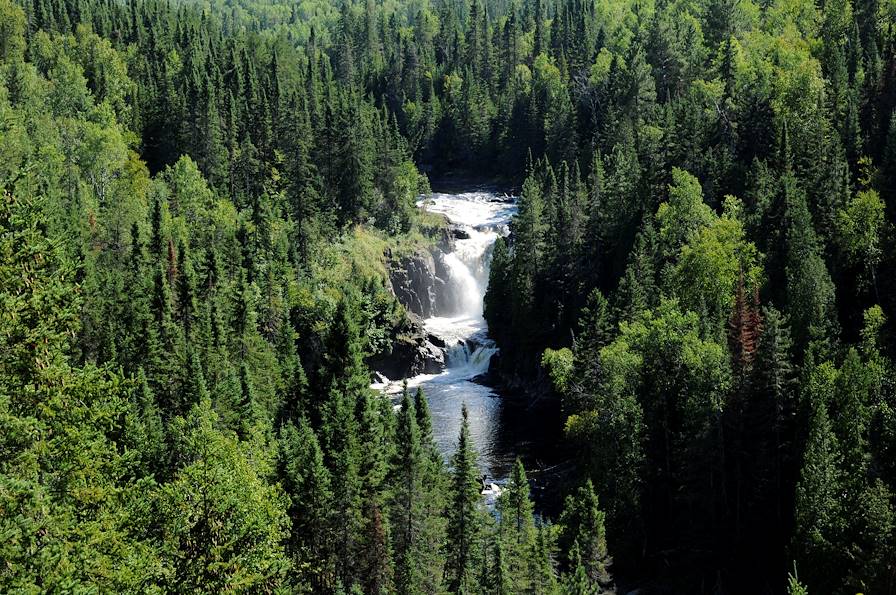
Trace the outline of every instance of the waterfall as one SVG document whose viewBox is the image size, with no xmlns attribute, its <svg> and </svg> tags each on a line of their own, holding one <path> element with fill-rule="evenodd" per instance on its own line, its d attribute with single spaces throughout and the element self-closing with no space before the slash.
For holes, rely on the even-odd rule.
<svg viewBox="0 0 896 595">
<path fill-rule="evenodd" d="M 427 329 L 446 341 L 446 373 L 452 379 L 464 378 L 471 379 L 486 372 L 492 357 L 498 349 L 487 334 L 487 328 L 483 315 L 483 303 L 489 276 L 489 266 L 494 243 L 498 236 L 506 233 L 507 224 L 516 208 L 513 204 L 498 200 L 490 193 L 468 193 L 460 195 L 432 195 L 420 205 L 429 211 L 443 214 L 462 232 L 454 242 L 453 251 L 439 256 L 448 274 L 443 290 L 446 294 L 436 315 L 426 320 Z"/>
<path fill-rule="evenodd" d="M 521 451 L 519 445 L 508 446 L 505 442 L 510 434 L 502 429 L 504 404 L 491 385 L 476 380 L 487 372 L 498 348 L 489 336 L 483 313 L 483 303 L 488 284 L 490 264 L 495 239 L 508 233 L 508 224 L 516 210 L 515 204 L 492 193 L 472 192 L 457 194 L 432 194 L 417 202 L 419 207 L 445 216 L 453 226 L 454 238 L 450 252 L 434 254 L 434 270 L 439 272 L 430 315 L 424 319 L 425 330 L 442 340 L 433 342 L 444 346 L 444 367 L 440 373 L 419 375 L 407 380 L 409 388 L 423 387 L 429 405 L 434 437 L 440 451 L 447 459 L 454 450 L 461 424 L 461 404 L 467 405 L 470 436 L 477 449 L 482 472 L 492 478 L 504 478 Z M 402 389 L 402 383 L 384 378 L 376 387 L 394 395 L 394 403 Z M 499 489 L 494 486 L 482 493 L 491 504 Z M 527 430 L 521 437 L 522 444 L 529 444 L 531 433 Z"/>
<path fill-rule="evenodd" d="M 450 369 L 459 371 L 461 376 L 472 378 L 487 372 L 491 357 L 499 350 L 490 339 L 485 344 L 471 344 L 470 342 L 460 341 L 447 349 L 447 355 L 446 359 L 447 365 Z"/>
<path fill-rule="evenodd" d="M 445 291 L 449 294 L 446 300 L 450 306 L 450 312 L 437 312 L 437 314 L 446 314 L 454 316 L 476 317 L 482 315 L 482 297 L 480 293 L 480 286 L 467 263 L 463 262 L 456 252 L 440 255 L 450 277 L 446 281 Z"/>
<path fill-rule="evenodd" d="M 471 380 L 487 372 L 492 358 L 498 350 L 493 340 L 489 339 L 483 313 L 483 302 L 488 283 L 490 260 L 495 239 L 507 233 L 507 226 L 516 208 L 515 204 L 497 198 L 493 193 L 473 192 L 455 195 L 433 194 L 418 202 L 418 206 L 434 213 L 443 214 L 454 225 L 457 232 L 450 252 L 434 254 L 440 261 L 443 279 L 437 296 L 431 300 L 433 313 L 423 321 L 427 332 L 441 339 L 445 345 L 445 370 L 440 374 L 426 374 L 408 380 L 410 387 L 422 383 L 433 383 L 444 385 Z M 390 392 L 400 390 L 396 383 L 387 382 L 376 385 Z"/>
</svg>

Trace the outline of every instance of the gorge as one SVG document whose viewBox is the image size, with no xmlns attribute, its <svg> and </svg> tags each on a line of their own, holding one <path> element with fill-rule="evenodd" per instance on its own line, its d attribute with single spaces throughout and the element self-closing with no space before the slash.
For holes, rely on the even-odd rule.
<svg viewBox="0 0 896 595">
<path fill-rule="evenodd" d="M 489 373 L 489 365 L 499 349 L 489 336 L 487 324 L 483 316 L 483 301 L 487 287 L 492 249 L 496 238 L 509 235 L 509 224 L 517 208 L 513 198 L 488 189 L 454 193 L 433 193 L 418 200 L 418 208 L 445 216 L 450 226 L 450 237 L 432 250 L 403 260 L 394 266 L 392 277 L 393 291 L 412 316 L 420 319 L 426 338 L 417 348 L 407 383 L 410 391 L 422 386 L 429 403 L 435 438 L 446 460 L 454 450 L 461 421 L 461 405 L 465 403 L 469 411 L 471 433 L 479 455 L 479 464 L 487 483 L 503 483 L 515 459 L 520 456 L 533 477 L 534 497 L 544 504 L 544 484 L 538 474 L 553 459 L 557 449 L 559 421 L 514 391 L 502 388 L 499 379 Z M 397 369 L 390 378 L 380 373 L 373 386 L 396 398 L 402 391 L 403 379 Z"/>
</svg>

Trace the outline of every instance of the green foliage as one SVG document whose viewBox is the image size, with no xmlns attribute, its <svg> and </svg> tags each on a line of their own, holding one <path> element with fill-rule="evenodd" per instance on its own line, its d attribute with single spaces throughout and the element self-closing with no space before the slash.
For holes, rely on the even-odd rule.
<svg viewBox="0 0 896 595">
<path fill-rule="evenodd" d="M 546 349 L 542 356 L 541 365 L 546 369 L 556 391 L 560 394 L 565 394 L 570 388 L 571 377 L 573 372 L 573 352 L 567 348 L 563 348 L 559 350 Z"/>
<path fill-rule="evenodd" d="M 761 257 L 753 244 L 746 239 L 743 227 L 737 216 L 737 200 L 729 197 L 724 215 L 719 218 L 712 216 L 710 222 L 698 228 L 681 250 L 672 273 L 675 293 L 687 310 L 701 313 L 704 319 L 712 324 L 710 333 L 720 328 L 726 323 L 735 304 L 735 291 L 739 280 L 743 283 L 747 292 L 751 293 L 762 285 Z"/>
<path fill-rule="evenodd" d="M 289 517 L 293 519 L 287 550 L 291 557 L 295 568 L 305 583 L 313 589 L 324 589 L 333 583 L 333 555 L 329 538 L 335 522 L 332 513 L 334 495 L 331 490 L 331 478 L 315 433 L 306 420 L 302 420 L 298 427 L 291 424 L 284 427 L 280 440 L 280 459 L 281 473 L 284 479 L 283 486 L 291 502 Z"/>
<path fill-rule="evenodd" d="M 806 202 L 805 194 L 798 186 L 792 176 L 785 176 L 784 183 L 786 217 L 788 222 L 786 235 L 787 251 L 785 259 L 788 303 L 790 307 L 789 316 L 793 324 L 795 342 L 799 349 L 806 349 L 812 341 L 823 341 L 834 337 L 832 330 L 837 328 L 835 312 L 835 294 L 833 282 L 821 254 L 821 247 Z"/>
<path fill-rule="evenodd" d="M 591 584 L 598 586 L 605 591 L 612 588 L 612 582 L 608 571 L 611 561 L 607 551 L 605 527 L 605 513 L 598 508 L 598 500 L 591 481 L 587 480 L 574 496 L 567 496 L 563 512 L 559 520 L 561 527 L 561 545 L 566 544 L 566 550 L 571 552 L 569 562 L 571 568 L 575 568 L 577 573 L 582 568 Z"/>
<path fill-rule="evenodd" d="M 539 563 L 533 514 L 533 505 L 530 499 L 530 489 L 526 473 L 521 461 L 517 459 L 497 505 L 497 509 L 500 516 L 500 525 L 496 541 L 495 576 L 500 585 L 506 592 L 522 592 L 530 589 L 530 578 L 537 575 L 535 568 Z"/>
<path fill-rule="evenodd" d="M 155 504 L 158 516 L 159 535 L 162 541 L 160 550 L 164 571 L 163 583 L 168 589 L 186 586 L 192 590 L 223 590 L 240 588 L 270 590 L 283 583 L 288 564 L 283 545 L 288 525 L 285 494 L 278 486 L 272 486 L 264 479 L 270 472 L 271 462 L 251 451 L 252 445 L 239 443 L 235 437 L 215 429 L 216 419 L 206 398 L 193 407 L 187 416 L 174 421 L 171 430 L 177 438 L 176 450 L 182 463 L 170 483 L 160 487 Z"/>
<path fill-rule="evenodd" d="M 664 252 L 667 257 L 674 257 L 681 248 L 690 241 L 695 233 L 702 227 L 711 223 L 713 216 L 711 209 L 703 201 L 702 189 L 697 179 L 683 170 L 675 168 L 672 172 L 673 182 L 669 187 L 669 201 L 661 204 L 656 215 L 659 226 L 659 238 Z"/>
<path fill-rule="evenodd" d="M 816 562 L 811 567 L 821 569 L 834 562 L 837 549 L 834 539 L 839 518 L 837 491 L 841 480 L 839 466 L 839 447 L 827 413 L 827 407 L 833 388 L 835 370 L 829 365 L 822 365 L 811 375 L 807 390 L 811 404 L 811 419 L 808 438 L 800 480 L 797 486 L 795 507 L 796 523 L 795 548 Z M 819 586 L 825 585 L 820 581 L 816 581 Z"/>
<path fill-rule="evenodd" d="M 452 458 L 452 468 L 447 512 L 448 516 L 448 526 L 446 550 L 447 556 L 445 571 L 449 590 L 453 592 L 465 592 L 472 588 L 476 565 L 483 553 L 480 549 L 480 534 L 483 529 L 484 522 L 481 497 L 479 493 L 480 481 L 476 460 L 476 455 L 469 433 L 468 413 L 465 404 L 462 409 L 462 424 L 455 453 Z"/>
<path fill-rule="evenodd" d="M 721 591 L 785 583 L 781 570 L 796 556 L 805 585 L 791 576 L 790 592 L 883 592 L 892 576 L 896 437 L 892 352 L 892 219 L 896 170 L 896 122 L 893 113 L 893 3 L 775 1 L 639 3 L 626 0 L 433 3 L 411 0 L 277 3 L 272 0 L 190 3 L 0 0 L 0 524 L 0 591 L 274 591 L 423 593 L 478 590 L 588 593 L 608 589 L 608 549 L 616 553 L 616 566 L 679 592 L 694 592 L 712 576 Z M 534 519 L 523 465 L 515 465 L 495 524 L 482 512 L 474 450 L 466 425 L 449 476 L 435 441 L 424 394 L 403 397 L 400 411 L 369 390 L 368 357 L 386 351 L 409 319 L 389 288 L 388 260 L 436 244 L 445 223 L 418 213 L 414 201 L 429 185 L 420 171 L 487 177 L 523 187 L 511 235 L 496 241 L 484 311 L 501 352 L 499 373 L 527 383 L 543 367 L 563 400 L 567 431 L 582 456 L 571 475 L 594 483 L 571 498 L 559 532 Z"/>
<path fill-rule="evenodd" d="M 798 579 L 794 571 L 794 574 L 788 574 L 788 595 L 808 595 L 808 590 Z"/>
<path fill-rule="evenodd" d="M 567 432 L 583 449 L 583 462 L 606 499 L 612 527 L 634 534 L 633 519 L 642 518 L 647 531 L 662 531 L 661 527 L 674 522 L 677 515 L 688 516 L 692 500 L 709 507 L 713 497 L 695 477 L 717 473 L 718 435 L 716 430 L 725 407 L 725 397 L 731 381 L 727 350 L 714 341 L 701 338 L 697 315 L 682 312 L 676 302 L 665 301 L 655 312 L 648 311 L 631 323 L 622 323 L 619 337 L 601 350 L 601 383 L 592 401 L 567 421 Z M 638 515 L 642 503 L 668 509 L 669 514 L 658 517 Z M 662 491 L 651 490 L 654 481 L 677 487 Z"/>
</svg>

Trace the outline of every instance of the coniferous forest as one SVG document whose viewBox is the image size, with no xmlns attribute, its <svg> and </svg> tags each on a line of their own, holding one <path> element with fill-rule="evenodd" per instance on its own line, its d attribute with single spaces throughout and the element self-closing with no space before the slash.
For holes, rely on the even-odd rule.
<svg viewBox="0 0 896 595">
<path fill-rule="evenodd" d="M 890 0 L 0 0 L 0 593 L 511 593 L 892 594 L 896 592 L 896 5 Z M 447 221 L 415 206 L 433 185 L 452 176 L 491 181 L 518 194 L 510 234 L 495 241 L 484 308 L 491 336 L 500 349 L 489 376 L 558 411 L 570 461 L 555 489 L 561 510 L 542 510 L 534 501 L 525 467 L 518 459 L 495 506 L 485 505 L 467 407 L 450 456 L 438 449 L 425 390 L 408 388 L 391 400 L 372 388 L 371 361 L 393 352 L 416 324 L 389 282 L 396 261 L 445 241 Z"/>
</svg>

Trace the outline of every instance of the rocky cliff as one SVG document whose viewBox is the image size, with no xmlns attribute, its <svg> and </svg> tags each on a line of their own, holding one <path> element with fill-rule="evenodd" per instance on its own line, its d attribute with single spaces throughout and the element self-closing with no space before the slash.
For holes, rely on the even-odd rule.
<svg viewBox="0 0 896 595">
<path fill-rule="evenodd" d="M 429 250 L 421 249 L 412 254 L 399 257 L 390 252 L 386 253 L 391 289 L 396 298 L 407 311 L 406 322 L 399 328 L 393 329 L 389 351 L 378 354 L 368 359 L 368 365 L 376 372 L 392 380 L 400 380 L 421 374 L 438 373 L 445 368 L 445 344 L 440 338 L 426 332 L 423 319 L 436 315 L 443 307 L 445 279 L 447 275 L 441 256 L 451 239 L 447 234 L 438 244 Z"/>
</svg>

